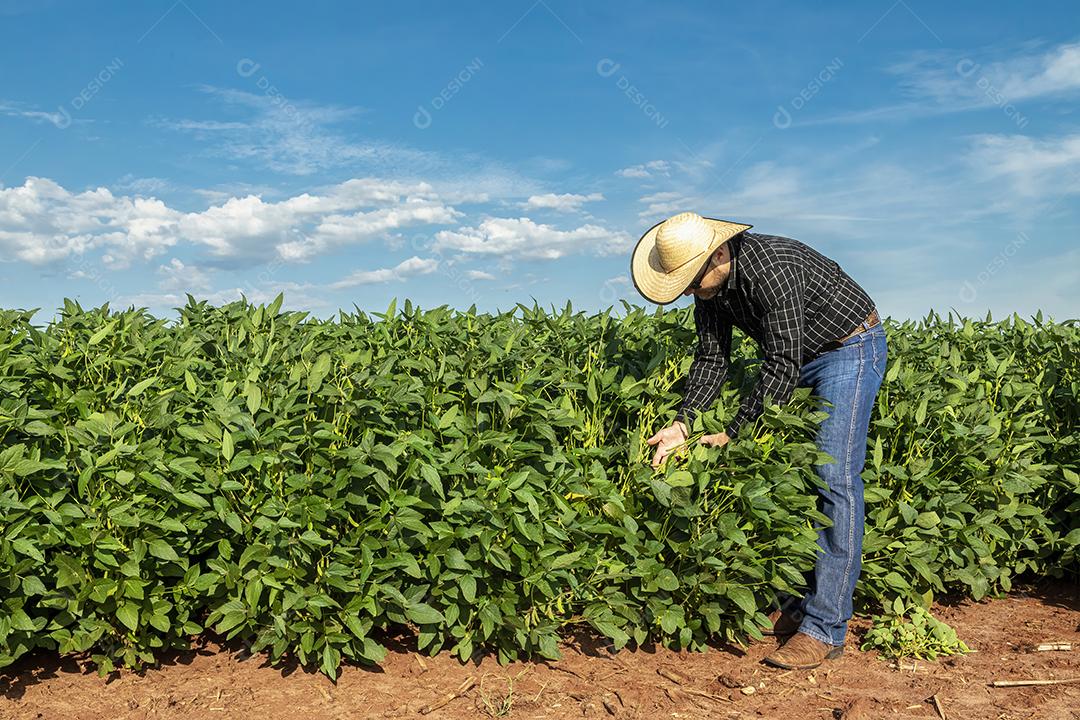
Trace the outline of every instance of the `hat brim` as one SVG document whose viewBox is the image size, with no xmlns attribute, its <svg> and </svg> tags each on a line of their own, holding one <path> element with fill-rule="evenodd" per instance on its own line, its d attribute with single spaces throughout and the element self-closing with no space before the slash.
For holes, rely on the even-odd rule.
<svg viewBox="0 0 1080 720">
<path fill-rule="evenodd" d="M 712 218 L 703 218 L 714 229 L 714 236 L 710 245 L 697 256 L 670 272 L 666 272 L 660 262 L 655 246 L 656 236 L 661 222 L 648 229 L 639 240 L 633 252 L 631 262 L 631 275 L 635 287 L 641 295 L 651 302 L 663 305 L 671 303 L 682 295 L 714 251 L 737 234 L 754 226 Z"/>
</svg>

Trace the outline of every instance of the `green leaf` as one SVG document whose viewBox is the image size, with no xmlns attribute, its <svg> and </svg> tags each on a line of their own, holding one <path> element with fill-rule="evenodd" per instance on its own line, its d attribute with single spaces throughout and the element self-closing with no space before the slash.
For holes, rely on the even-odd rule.
<svg viewBox="0 0 1080 720">
<path fill-rule="evenodd" d="M 257 384 L 252 383 L 247 386 L 246 399 L 247 409 L 251 415 L 255 415 L 260 408 L 262 403 L 262 392 L 260 388 Z"/>
<path fill-rule="evenodd" d="M 57 581 L 56 586 L 58 590 L 67 587 L 80 585 L 82 580 L 82 568 L 76 560 L 68 556 L 60 555 L 55 557 L 53 562 L 57 572 Z"/>
<path fill-rule="evenodd" d="M 40 579 L 36 576 L 27 576 L 22 579 L 21 587 L 24 594 L 28 596 L 38 595 L 42 595 L 46 594 L 46 588 Z"/>
<path fill-rule="evenodd" d="M 324 379 L 327 375 L 331 367 L 331 356 L 327 353 L 322 353 L 316 360 L 309 372 L 308 379 L 308 386 L 309 392 L 314 393 L 318 392 Z"/>
<path fill-rule="evenodd" d="M 573 565 L 586 551 L 584 548 L 579 550 L 557 556 L 552 562 L 550 568 L 552 570 L 562 569 Z"/>
<path fill-rule="evenodd" d="M 36 632 L 36 627 L 33 621 L 21 607 L 10 613 L 10 621 L 12 629 L 28 632 Z"/>
<path fill-rule="evenodd" d="M 662 630 L 666 633 L 673 634 L 682 627 L 684 620 L 684 616 L 683 609 L 679 606 L 668 606 L 660 616 L 660 622 Z"/>
<path fill-rule="evenodd" d="M 899 374 L 901 362 L 893 360 L 890 364 L 885 376 L 885 383 L 890 384 L 894 383 Z"/>
<path fill-rule="evenodd" d="M 233 457 L 234 451 L 234 445 L 232 436 L 228 429 L 224 427 L 221 441 L 222 449 L 222 455 L 226 461 L 230 461 Z"/>
<path fill-rule="evenodd" d="M 630 641 L 630 636 L 624 631 L 613 623 L 606 621 L 592 621 L 591 623 L 594 628 L 603 635 L 611 639 L 616 649 L 622 649 Z"/>
<path fill-rule="evenodd" d="M 668 484 L 674 487 L 688 487 L 695 484 L 694 476 L 689 472 L 683 470 L 679 470 L 672 473 L 665 478 Z"/>
<path fill-rule="evenodd" d="M 23 538 L 17 538 L 11 542 L 12 547 L 19 553 L 32 558 L 43 565 L 46 561 L 44 556 L 36 545 L 30 540 Z"/>
<path fill-rule="evenodd" d="M 96 345 L 109 336 L 119 322 L 119 318 L 116 318 L 108 323 L 90 337 L 88 342 L 88 346 L 92 346 Z"/>
<path fill-rule="evenodd" d="M 420 464 L 420 471 L 421 475 L 425 481 L 440 498 L 444 498 L 444 489 L 442 481 L 438 472 L 433 466 L 426 464 Z"/>
<path fill-rule="evenodd" d="M 242 609 L 225 613 L 215 628 L 215 631 L 219 633 L 226 633 L 244 622 L 247 618 L 246 613 Z"/>
<path fill-rule="evenodd" d="M 159 379 L 156 375 L 143 380 L 134 385 L 128 392 L 128 397 L 135 398 L 142 394 L 146 389 L 152 385 Z"/>
<path fill-rule="evenodd" d="M 751 615 L 757 613 L 757 604 L 753 593 L 749 588 L 733 586 L 727 589 L 727 596 L 733 600 L 743 611 Z"/>
<path fill-rule="evenodd" d="M 171 546 L 163 540 L 159 539 L 149 540 L 148 547 L 150 554 L 163 560 L 180 562 L 180 558 Z"/>
<path fill-rule="evenodd" d="M 193 492 L 188 491 L 184 492 L 176 493 L 173 497 L 180 502 L 191 507 L 198 508 L 206 508 L 210 506 L 209 502 L 199 495 Z"/>
<path fill-rule="evenodd" d="M 915 523 L 921 527 L 927 529 L 931 528 L 939 524 L 940 518 L 936 512 L 932 511 L 919 513 Z"/>
<path fill-rule="evenodd" d="M 362 647 L 360 651 L 360 656 L 364 659 L 372 663 L 377 665 L 383 662 L 387 653 L 386 648 L 370 638 L 365 638 L 362 642 Z"/>
<path fill-rule="evenodd" d="M 927 414 L 928 398 L 924 397 L 921 401 L 915 414 L 915 423 L 920 426 L 924 423 Z"/>
<path fill-rule="evenodd" d="M 132 603 L 123 603 L 117 608 L 116 613 L 117 618 L 126 626 L 132 630 L 137 630 L 139 617 L 138 607 Z"/>
<path fill-rule="evenodd" d="M 458 580 L 460 590 L 462 594 L 462 598 L 467 602 L 471 604 L 475 602 L 477 589 L 476 580 L 474 577 L 466 575 L 462 577 Z"/>
<path fill-rule="evenodd" d="M 680 583 L 678 579 L 670 569 L 664 568 L 656 576 L 655 581 L 658 587 L 667 591 L 673 591 L 678 589 Z"/>
<path fill-rule="evenodd" d="M 323 651 L 323 656 L 322 669 L 327 676 L 332 680 L 336 679 L 338 668 L 340 664 L 340 651 L 336 648 L 330 645 L 325 645 Z"/>
<path fill-rule="evenodd" d="M 413 603 L 406 607 L 405 613 L 409 620 L 419 625 L 442 623 L 445 619 L 442 613 L 429 605 L 424 603 Z"/>
</svg>

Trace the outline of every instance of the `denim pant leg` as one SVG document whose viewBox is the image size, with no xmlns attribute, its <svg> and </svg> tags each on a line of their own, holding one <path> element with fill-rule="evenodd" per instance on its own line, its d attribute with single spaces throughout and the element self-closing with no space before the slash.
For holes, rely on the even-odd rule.
<svg viewBox="0 0 1080 720">
<path fill-rule="evenodd" d="M 828 401 L 832 407 L 824 408 L 829 414 L 820 427 L 816 439 L 817 446 L 836 461 L 814 467 L 828 489 L 821 489 L 821 509 L 833 525 L 819 530 L 818 543 L 821 551 L 817 558 L 809 591 L 797 607 L 802 613 L 800 632 L 831 645 L 843 645 L 853 609 L 852 597 L 861 569 L 864 511 L 862 472 L 866 456 L 868 427 L 876 396 L 884 377 L 887 351 L 885 330 L 879 325 L 843 343 L 842 347 L 825 353 L 803 367 L 799 384 L 812 387 L 814 394 Z"/>
</svg>

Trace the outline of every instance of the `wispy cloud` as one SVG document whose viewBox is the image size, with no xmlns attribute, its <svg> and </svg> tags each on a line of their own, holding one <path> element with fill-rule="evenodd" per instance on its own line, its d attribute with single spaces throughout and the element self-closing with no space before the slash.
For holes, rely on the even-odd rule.
<svg viewBox="0 0 1080 720">
<path fill-rule="evenodd" d="M 549 209 L 562 212 L 575 212 L 580 210 L 585 203 L 603 200 L 605 196 L 601 193 L 591 193 L 586 195 L 567 193 L 562 194 L 548 193 L 540 195 L 532 195 L 522 205 L 526 210 L 537 209 Z"/>
<path fill-rule="evenodd" d="M 682 143 L 682 153 L 676 153 L 672 159 L 657 159 L 615 170 L 615 175 L 622 178 L 655 181 L 661 183 L 668 179 L 689 180 L 694 181 L 704 179 L 714 173 L 717 166 L 721 166 L 726 162 L 731 162 L 732 158 L 727 157 L 731 150 L 727 140 L 722 139 L 710 142 L 699 148 L 693 149 Z"/>
<path fill-rule="evenodd" d="M 436 233 L 433 248 L 439 252 L 448 250 L 471 254 L 500 256 L 509 259 L 537 259 L 554 260 L 568 255 L 588 252 L 598 255 L 625 253 L 631 245 L 631 239 L 626 233 L 613 231 L 593 224 L 586 224 L 572 230 L 561 230 L 549 225 L 537 223 L 526 217 L 516 218 L 487 218 L 476 227 L 463 227 L 454 231 L 444 230 Z"/>
<path fill-rule="evenodd" d="M 968 159 L 976 174 L 987 179 L 1002 178 L 1008 182 L 1011 190 L 1024 197 L 1026 203 L 1036 198 L 1055 199 L 1064 194 L 1080 193 L 1080 133 L 1061 137 L 1038 139 L 1023 135 L 980 135 L 973 137 Z"/>
<path fill-rule="evenodd" d="M 431 274 L 438 269 L 438 261 L 433 259 L 423 259 L 414 255 L 391 268 L 355 271 L 348 276 L 331 284 L 330 287 L 334 289 L 340 289 L 372 284 L 401 281 L 414 276 Z"/>
<path fill-rule="evenodd" d="M 402 183 L 426 182 L 448 203 L 514 202 L 542 192 L 542 185 L 513 166 L 467 149 L 447 153 L 418 149 L 403 143 L 356 137 L 356 123 L 367 111 L 363 108 L 341 106 L 229 88 L 200 85 L 200 89 L 227 118 L 152 118 L 151 125 L 186 134 L 203 144 L 205 153 L 289 176 L 309 176 L 347 170 L 355 174 L 389 176 Z"/>
<path fill-rule="evenodd" d="M 50 112 L 28 107 L 21 103 L 0 102 L 0 115 L 25 119 L 38 123 L 50 124 L 59 129 L 63 129 L 74 123 L 88 123 L 93 121 L 86 119 L 76 119 L 61 111 Z"/>
<path fill-rule="evenodd" d="M 157 273 L 162 279 L 159 284 L 160 289 L 171 291 L 181 291 L 196 292 L 207 291 L 211 286 L 211 278 L 202 268 L 185 263 L 177 258 L 172 258 L 168 263 L 158 267 Z"/>
<path fill-rule="evenodd" d="M 658 159 L 635 165 L 619 169 L 614 173 L 619 177 L 635 179 L 641 179 L 661 177 L 670 177 L 672 173 L 679 165 L 678 162 Z"/>
<path fill-rule="evenodd" d="M 871 163 L 857 154 L 864 145 L 856 143 L 844 150 L 821 155 L 793 154 L 755 162 L 731 174 L 729 186 L 709 190 L 708 183 L 688 184 L 680 191 L 667 191 L 640 196 L 640 216 L 653 223 L 682 209 L 752 223 L 764 232 L 828 239 L 832 244 L 870 237 L 902 237 L 931 253 L 935 244 L 974 248 L 981 224 L 1025 224 L 1049 211 L 1069 212 L 1068 204 L 1060 202 L 1065 196 L 1080 194 L 1080 134 L 1038 139 L 1023 135 L 987 134 L 960 138 L 955 153 L 907 163 L 903 157 L 888 159 L 876 156 Z M 908 244 L 910 256 L 917 248 Z"/>
<path fill-rule="evenodd" d="M 1071 94 L 1080 90 L 1080 43 L 1060 45 L 1040 52 L 1020 54 L 1001 60 L 982 62 L 977 58 L 981 53 L 969 55 L 952 52 L 920 53 L 905 61 L 889 66 L 888 71 L 899 79 L 902 89 L 914 99 L 932 99 L 939 106 L 960 109 L 990 105 L 994 102 L 986 93 L 986 85 L 993 85 L 1000 94 L 1014 101 Z"/>
<path fill-rule="evenodd" d="M 670 172 L 670 165 L 667 161 L 659 160 L 655 160 L 642 164 L 634 165 L 617 170 L 615 174 L 620 177 L 637 179 L 641 179 L 653 177 L 657 175 L 665 176 L 669 176 Z"/>
<path fill-rule="evenodd" d="M 153 121 L 157 126 L 192 134 L 210 145 L 211 151 L 236 159 L 250 161 L 273 171 L 297 175 L 309 175 L 323 170 L 352 166 L 362 163 L 373 166 L 427 167 L 431 161 L 429 154 L 397 143 L 350 139 L 340 125 L 363 114 L 363 108 L 324 104 L 213 86 L 199 86 L 201 91 L 218 100 L 231 112 L 246 116 L 241 119 L 176 119 L 158 118 Z"/>
<path fill-rule="evenodd" d="M 988 50 L 967 53 L 960 51 L 921 51 L 885 67 L 885 72 L 895 79 L 902 101 L 825 117 L 799 119 L 801 125 L 869 122 L 894 119 L 907 119 L 998 107 L 1011 108 L 1024 101 L 1037 102 L 1074 98 L 1080 91 L 1080 43 L 1064 43 L 1050 48 L 1026 47 L 1005 58 L 985 61 L 981 57 L 1000 51 Z"/>
<path fill-rule="evenodd" d="M 692 207 L 692 201 L 681 192 L 675 191 L 664 191 L 643 196 L 639 199 L 639 203 L 645 206 L 639 213 L 639 217 L 646 218 L 663 218 Z"/>
<path fill-rule="evenodd" d="M 173 184 L 169 181 L 163 178 L 157 177 L 138 177 L 130 173 L 123 175 L 112 187 L 118 190 L 127 191 L 142 195 L 151 195 L 160 194 L 166 191 L 173 189 Z"/>
</svg>

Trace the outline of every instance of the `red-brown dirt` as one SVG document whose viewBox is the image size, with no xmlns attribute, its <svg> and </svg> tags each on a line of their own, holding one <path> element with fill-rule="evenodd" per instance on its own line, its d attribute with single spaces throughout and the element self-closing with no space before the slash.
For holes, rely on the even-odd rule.
<svg viewBox="0 0 1080 720">
<path fill-rule="evenodd" d="M 272 668 L 264 655 L 248 656 L 241 645 L 202 638 L 188 651 L 163 656 L 157 667 L 99 677 L 85 658 L 36 653 L 0 672 L 0 718 L 58 719 L 161 718 L 341 719 L 423 717 L 419 711 L 474 678 L 473 688 L 425 717 L 435 720 L 495 717 L 526 718 L 844 718 L 939 718 L 931 699 L 935 695 L 949 720 L 975 719 L 1014 720 L 1033 718 L 1072 720 L 1080 719 L 1080 683 L 1012 688 L 991 688 L 994 679 L 1080 679 L 1080 592 L 1074 583 L 1049 583 L 998 600 L 935 605 L 934 614 L 954 626 L 975 653 L 939 661 L 891 664 L 857 648 L 870 621 L 854 619 L 844 656 L 813 671 L 787 672 L 769 668 L 760 662 L 775 643 L 755 643 L 745 650 L 719 646 L 705 653 L 680 653 L 654 647 L 611 654 L 603 643 L 587 639 L 566 643 L 562 661 L 500 665 L 490 656 L 465 665 L 447 654 L 420 657 L 403 642 L 394 643 L 381 668 L 344 667 L 336 685 L 323 675 L 288 664 Z M 1073 651 L 1034 652 L 1031 646 L 1046 642 L 1072 642 Z"/>
</svg>

